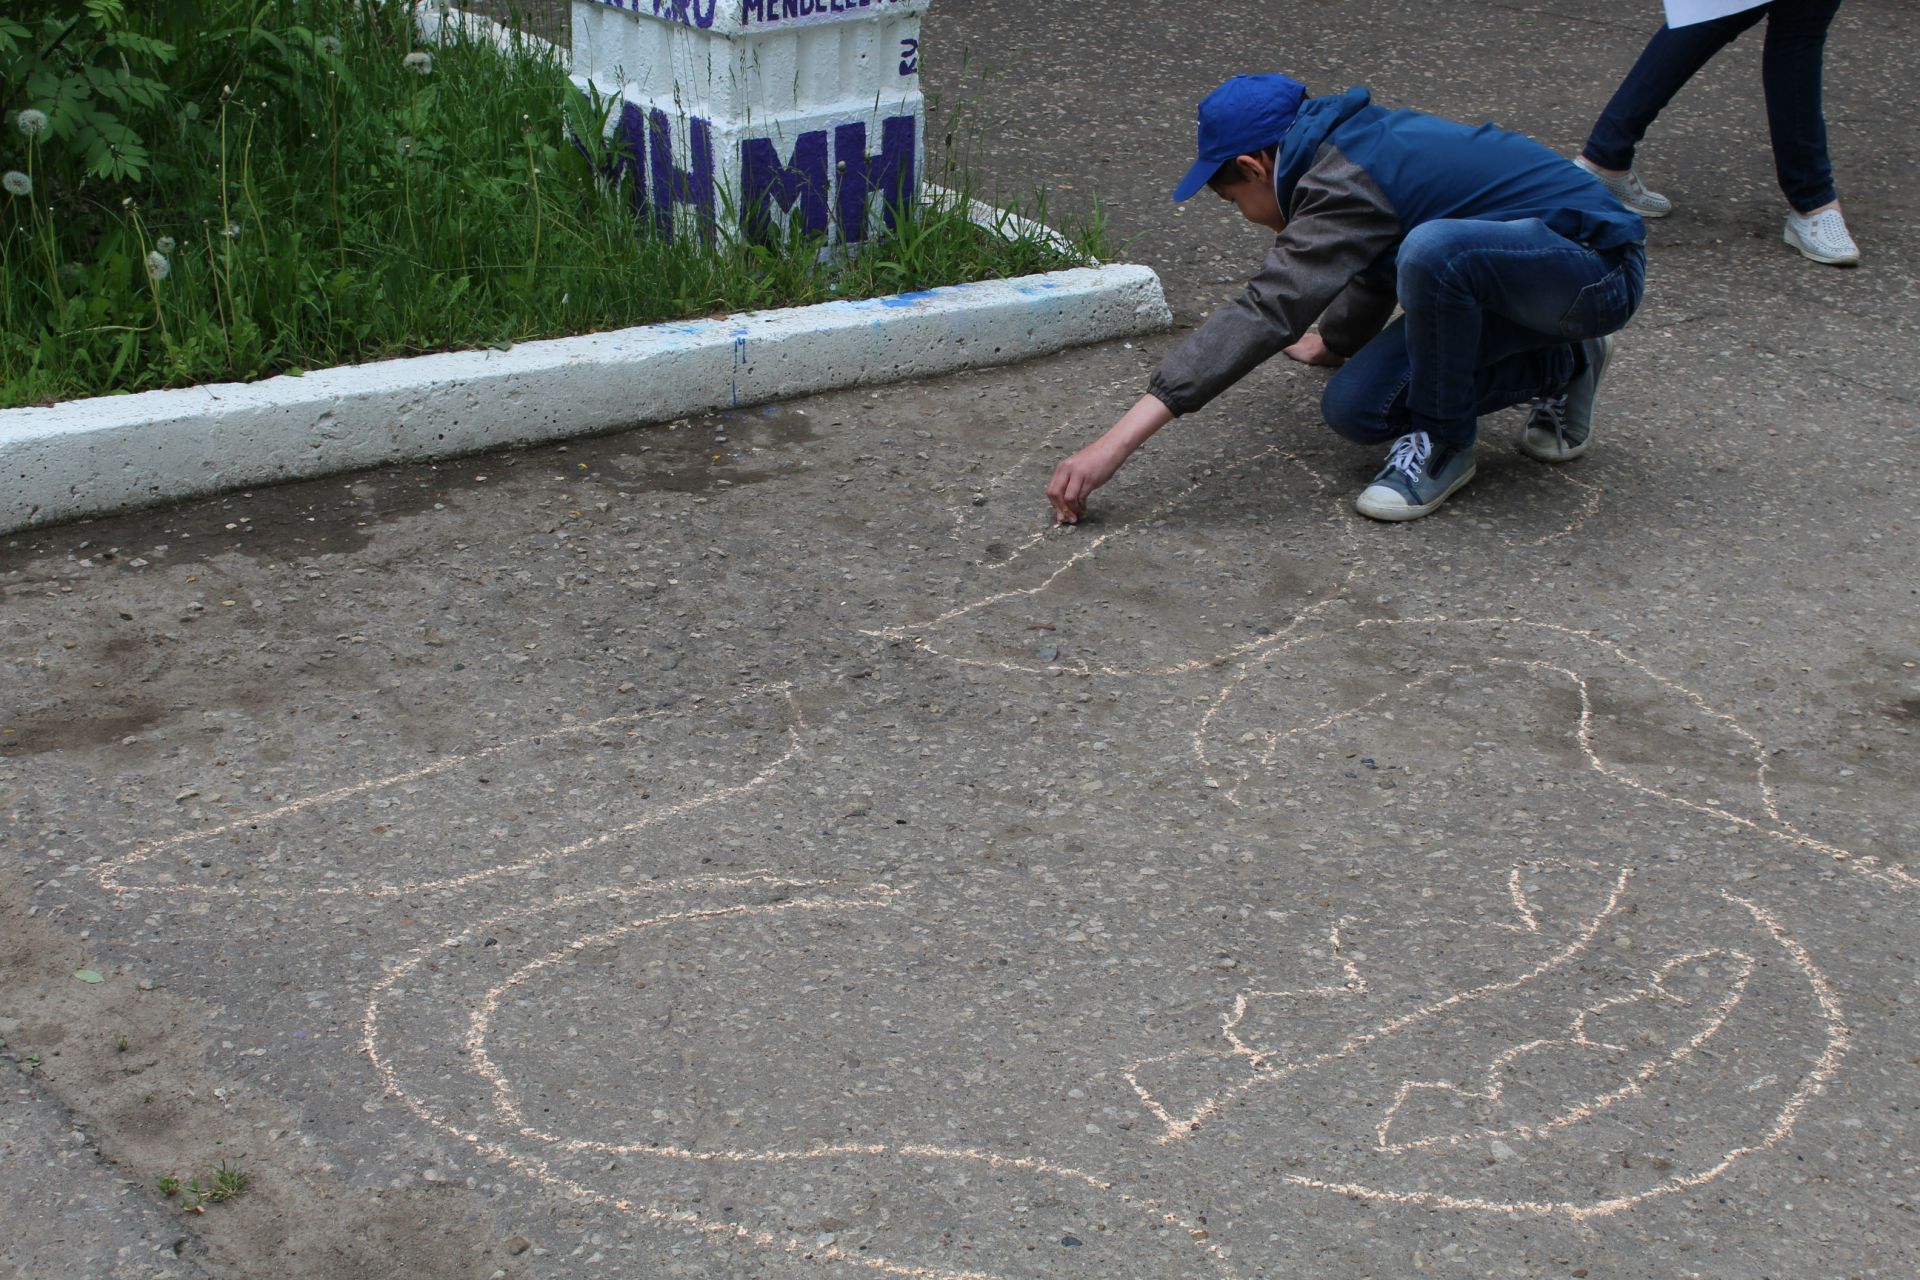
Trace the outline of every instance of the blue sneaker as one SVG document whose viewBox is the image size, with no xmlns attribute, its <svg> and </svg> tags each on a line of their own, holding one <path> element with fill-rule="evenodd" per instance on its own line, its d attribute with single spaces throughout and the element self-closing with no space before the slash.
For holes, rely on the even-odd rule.
<svg viewBox="0 0 1920 1280">
<path fill-rule="evenodd" d="M 1594 405 L 1599 384 L 1610 358 L 1614 343 L 1612 334 L 1581 342 L 1586 368 L 1567 386 L 1563 395 L 1539 397 L 1533 402 L 1529 419 L 1519 445 L 1521 451 L 1538 460 L 1557 463 L 1571 460 L 1586 452 L 1592 441 Z"/>
<path fill-rule="evenodd" d="M 1436 450 L 1426 432 L 1414 432 L 1395 441 L 1384 468 L 1355 500 L 1358 513 L 1381 521 L 1403 521 L 1417 519 L 1432 512 L 1476 474 L 1473 446 Z"/>
</svg>

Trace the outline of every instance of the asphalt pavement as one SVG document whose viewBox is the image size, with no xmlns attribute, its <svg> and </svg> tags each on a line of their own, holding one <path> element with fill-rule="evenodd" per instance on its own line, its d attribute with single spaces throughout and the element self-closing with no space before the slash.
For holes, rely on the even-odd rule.
<svg viewBox="0 0 1920 1280">
<path fill-rule="evenodd" d="M 1915 1000 L 1920 679 L 1914 437 L 1919 177 L 1909 155 L 1920 43 L 1894 0 L 1849 0 L 1832 33 L 1827 103 L 1843 203 L 1866 262 L 1851 272 L 1813 265 L 1782 245 L 1752 38 L 1698 76 L 1642 151 L 1641 172 L 1679 208 L 1651 230 L 1648 298 L 1608 371 L 1593 451 L 1558 469 L 1519 454 L 1517 413 L 1484 422 L 1478 478 L 1434 518 L 1390 528 L 1354 516 L 1351 499 L 1380 461 L 1318 425 L 1320 372 L 1277 360 L 1148 446 L 1072 529 L 1052 528 L 1041 492 L 1053 463 L 1123 412 L 1179 333 L 916 384 L 850 391 L 558 446 L 274 487 L 1 539 L 0 1036 L 12 1072 L 0 1138 L 12 1209 L 0 1227 L 0 1274 L 97 1276 L 915 1277 L 1912 1277 L 1920 1267 Z M 1167 201 L 1190 157 L 1193 101 L 1229 73 L 1270 69 L 1574 146 L 1658 18 L 1566 2 L 1130 8 L 939 1 L 923 31 L 935 139 L 951 131 L 982 188 L 1046 192 L 1062 222 L 1100 207 L 1129 258 L 1159 270 L 1184 329 L 1233 294 L 1265 246 L 1217 200 Z M 193 1208 L 160 1177 L 211 1185 L 224 1164 L 246 1187 Z"/>
</svg>

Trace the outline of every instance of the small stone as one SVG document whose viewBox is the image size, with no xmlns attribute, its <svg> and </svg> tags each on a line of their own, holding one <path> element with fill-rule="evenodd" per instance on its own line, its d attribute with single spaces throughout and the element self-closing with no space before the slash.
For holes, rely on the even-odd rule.
<svg viewBox="0 0 1920 1280">
<path fill-rule="evenodd" d="M 987 499 L 983 493 L 974 493 L 971 498 L 971 505 L 976 507 L 985 506 Z"/>
<path fill-rule="evenodd" d="M 1061 1237 L 1061 1244 L 1065 1247 L 1080 1247 L 1083 1242 L 1077 1237 L 1070 1234 Z"/>
<path fill-rule="evenodd" d="M 518 1256 L 526 1252 L 531 1246 L 531 1241 L 522 1235 L 516 1234 L 507 1240 L 505 1246 L 509 1254 L 513 1256 Z"/>
</svg>

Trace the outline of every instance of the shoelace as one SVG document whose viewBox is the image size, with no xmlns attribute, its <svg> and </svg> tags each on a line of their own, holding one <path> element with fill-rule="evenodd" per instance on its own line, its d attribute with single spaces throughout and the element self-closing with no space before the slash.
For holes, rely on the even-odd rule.
<svg viewBox="0 0 1920 1280">
<path fill-rule="evenodd" d="M 1564 395 L 1538 397 L 1532 402 L 1529 428 L 1551 428 L 1560 448 L 1564 449 L 1569 445 L 1564 429 L 1568 397 Z"/>
<path fill-rule="evenodd" d="M 1411 480 L 1418 480 L 1422 469 L 1432 453 L 1432 447 L 1429 435 L 1425 432 L 1415 432 L 1399 438 L 1392 447 L 1386 462 L 1386 468 L 1399 471 Z"/>
</svg>

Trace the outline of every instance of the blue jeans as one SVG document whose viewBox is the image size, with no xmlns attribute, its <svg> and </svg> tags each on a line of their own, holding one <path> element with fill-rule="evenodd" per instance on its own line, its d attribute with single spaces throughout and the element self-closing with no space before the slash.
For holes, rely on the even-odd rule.
<svg viewBox="0 0 1920 1280">
<path fill-rule="evenodd" d="M 1621 170 L 1632 168 L 1635 149 L 1656 117 L 1691 77 L 1728 43 L 1765 17 L 1767 24 L 1762 60 L 1762 78 L 1778 183 L 1792 206 L 1803 214 L 1836 199 L 1822 105 L 1822 75 L 1825 40 L 1841 0 L 1776 0 L 1747 11 L 1677 29 L 1661 26 L 1597 120 L 1582 153 L 1602 168 Z"/>
<path fill-rule="evenodd" d="M 1405 238 L 1398 253 L 1398 297 L 1404 313 L 1351 358 L 1329 381 L 1322 398 L 1322 415 L 1336 432 L 1359 443 L 1378 443 L 1415 431 L 1426 431 L 1439 448 L 1470 446 L 1476 437 L 1478 416 L 1557 392 L 1585 368 L 1577 343 L 1623 328 L 1640 303 L 1646 262 L 1639 243 L 1599 253 L 1559 235 L 1536 218 L 1518 221 L 1438 220 L 1419 225 Z"/>
</svg>

